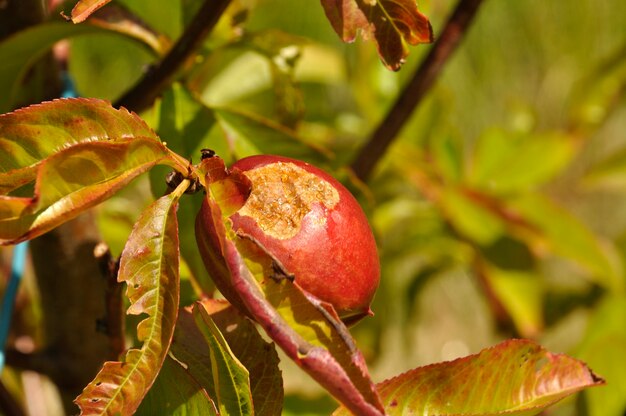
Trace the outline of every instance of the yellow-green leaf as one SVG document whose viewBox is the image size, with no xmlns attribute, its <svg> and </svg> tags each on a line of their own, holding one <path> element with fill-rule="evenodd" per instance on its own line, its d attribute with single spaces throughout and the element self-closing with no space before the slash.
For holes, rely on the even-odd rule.
<svg viewBox="0 0 626 416">
<path fill-rule="evenodd" d="M 554 354 L 529 340 L 509 340 L 471 356 L 418 368 L 378 384 L 377 389 L 384 403 L 386 413 L 390 416 L 412 414 L 445 416 L 450 415 L 528 415 L 537 414 L 547 407 L 572 394 L 588 387 L 604 384 L 604 380 L 597 376 L 582 362 L 562 354 Z M 347 415 L 346 410 L 339 410 L 335 415 Z"/>
<path fill-rule="evenodd" d="M 75 401 L 81 410 L 81 414 L 97 415 L 132 414 L 137 408 L 155 380 L 166 356 L 173 334 L 178 311 L 179 295 L 179 264 L 178 231 L 176 215 L 176 203 L 186 188 L 184 182 L 174 192 L 157 200 L 142 213 L 133 230 L 122 254 L 118 279 L 127 283 L 127 296 L 131 303 L 126 313 L 135 315 L 148 314 L 137 326 L 137 338 L 144 343 L 140 349 L 134 348 L 128 351 L 123 362 L 106 362 L 100 372 Z"/>
</svg>

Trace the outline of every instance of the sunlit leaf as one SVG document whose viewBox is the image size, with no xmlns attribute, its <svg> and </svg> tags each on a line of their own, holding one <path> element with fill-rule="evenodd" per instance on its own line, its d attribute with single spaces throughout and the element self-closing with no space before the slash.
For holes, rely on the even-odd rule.
<svg viewBox="0 0 626 416">
<path fill-rule="evenodd" d="M 104 31 L 91 25 L 74 25 L 66 23 L 55 22 L 36 25 L 22 31 L 0 42 L 0 92 L 0 114 L 11 110 L 15 104 L 16 97 L 21 86 L 21 82 L 29 67 L 58 41 L 66 38 L 89 33 L 100 33 Z"/>
<path fill-rule="evenodd" d="M 179 364 L 168 356 L 160 369 L 158 377 L 134 415 L 152 416 L 159 414 L 165 414 L 173 416 L 200 415 L 217 416 L 218 412 L 212 400 L 192 376 Z"/>
<path fill-rule="evenodd" d="M 354 41 L 359 31 L 368 39 L 374 39 L 378 46 L 378 52 L 385 65 L 392 70 L 399 70 L 409 52 L 408 45 L 415 45 L 421 43 L 429 43 L 433 41 L 433 35 L 430 23 L 426 17 L 419 12 L 415 0 L 322 0 L 322 4 L 328 18 L 338 35 L 346 42 Z"/>
<path fill-rule="evenodd" d="M 138 116 L 123 109 L 117 110 L 106 101 L 95 99 L 62 99 L 31 106 L 6 114 L 0 115 L 0 194 L 4 194 L 35 179 L 37 167 L 49 156 L 80 143 L 100 141 L 116 141 L 138 137 L 159 141 L 158 137 Z"/>
<path fill-rule="evenodd" d="M 194 69 L 187 82 L 188 87 L 198 94 L 208 106 L 236 108 L 262 114 L 266 117 L 274 119 L 284 126 L 293 127 L 303 117 L 304 105 L 302 93 L 294 80 L 296 67 L 300 68 L 299 64 L 303 46 L 306 44 L 305 39 L 274 29 L 249 33 L 237 40 L 213 51 L 210 56 Z"/>
<path fill-rule="evenodd" d="M 57 226 L 109 197 L 136 177 L 158 163 L 168 163 L 173 165 L 170 152 L 162 143 L 149 138 L 137 138 L 106 142 L 87 142 L 78 144 L 56 153 L 45 160 L 38 169 L 34 197 L 0 196 L 0 244 L 14 243 L 33 238 Z"/>
<path fill-rule="evenodd" d="M 387 415 L 419 414 L 424 415 L 526 415 L 537 414 L 545 408 L 566 397 L 585 388 L 604 384 L 604 380 L 598 377 L 582 362 L 562 354 L 554 354 L 529 340 L 509 340 L 471 356 L 418 368 L 378 384 L 377 389 L 384 403 Z M 342 410 L 334 413 L 341 416 L 348 413 Z"/>
<path fill-rule="evenodd" d="M 121 257 L 118 280 L 127 284 L 127 296 L 131 303 L 126 313 L 135 315 L 148 314 L 137 326 L 137 337 L 143 344 L 140 349 L 132 348 L 126 354 L 124 362 L 106 362 L 100 372 L 75 401 L 81 410 L 81 414 L 132 414 L 137 408 L 155 380 L 166 356 L 173 334 L 178 311 L 179 297 L 179 265 L 178 230 L 175 207 L 185 188 L 182 184 L 174 192 L 159 199 L 144 211 L 134 227 Z"/>
<path fill-rule="evenodd" d="M 586 174 L 583 180 L 583 184 L 588 187 L 599 187 L 607 189 L 622 190 L 626 184 L 626 149 L 612 153 L 609 157 L 608 157 L 594 165 Z"/>
<path fill-rule="evenodd" d="M 500 130 L 490 130 L 481 136 L 476 145 L 467 174 L 469 183 L 474 187 L 496 193 L 508 193 L 526 191 L 546 182 L 560 172 L 571 159 L 573 155 L 573 143 L 570 137 L 556 132 L 550 133 L 523 135 L 511 133 Z"/>
<path fill-rule="evenodd" d="M 626 63 L 623 58 L 626 51 L 626 46 L 622 44 L 616 48 L 576 85 L 570 98 L 570 124 L 576 129 L 578 133 L 583 134 L 600 126 L 615 110 L 623 97 L 626 90 Z"/>
<path fill-rule="evenodd" d="M 502 269 L 486 263 L 484 270 L 484 275 L 494 294 L 501 303 L 511 317 L 519 333 L 526 337 L 536 336 L 543 328 L 544 279 L 537 273 L 530 270 L 522 270 Z"/>
<path fill-rule="evenodd" d="M 303 141 L 295 132 L 273 121 L 254 114 L 239 111 L 232 109 L 220 108 L 215 110 L 215 116 L 229 139 L 233 140 L 235 153 L 238 158 L 256 154 L 273 154 L 286 156 L 310 162 L 319 162 L 327 160 L 331 155 L 329 151 L 314 144 Z"/>
<path fill-rule="evenodd" d="M 539 194 L 535 193 L 523 196 L 510 201 L 510 208 L 514 210 L 537 229 L 538 233 L 532 233 L 526 237 L 528 242 L 539 253 L 548 251 L 556 255 L 570 259 L 587 270 L 595 281 L 606 287 L 620 291 L 624 286 L 623 278 L 618 268 L 613 262 L 597 236 L 593 234 L 587 226 L 566 210 Z"/>
<path fill-rule="evenodd" d="M 493 242 L 504 230 L 504 224 L 498 217 L 464 193 L 456 189 L 450 187 L 442 190 L 440 202 L 447 220 L 463 235 L 481 244 L 487 244 Z"/>
<path fill-rule="evenodd" d="M 280 415 L 283 401 L 282 377 L 278 367 L 279 359 L 274 347 L 263 339 L 252 322 L 243 316 L 233 307 L 226 302 L 208 299 L 201 302 L 203 307 L 220 330 L 234 356 L 249 370 L 249 390 L 251 390 L 255 413 L 265 415 Z M 214 397 L 219 397 L 215 392 L 215 382 L 220 380 L 213 377 L 210 347 L 204 339 L 189 310 L 180 311 L 177 325 L 171 349 L 176 358 L 187 366 L 187 371 Z"/>
<path fill-rule="evenodd" d="M 105 5 L 112 0 L 79 0 L 72 10 L 71 14 L 71 18 L 74 23 L 78 23 L 82 22 L 93 13 L 97 10 Z"/>
<path fill-rule="evenodd" d="M 590 416 L 623 415 L 626 410 L 626 331 L 626 297 L 621 295 L 604 298 L 597 306 L 593 312 L 583 339 L 576 353 L 591 366 L 606 378 L 608 384 L 601 389 L 594 389 L 585 392 L 587 407 Z"/>
<path fill-rule="evenodd" d="M 230 160 L 230 151 L 227 143 L 216 124 L 212 111 L 200 102 L 182 85 L 176 83 L 164 93 L 159 103 L 155 108 L 158 134 L 168 145 L 171 150 L 192 160 L 199 160 L 202 148 L 210 148 L 225 159 Z M 185 197 L 179 204 L 179 218 L 181 254 L 191 271 L 196 284 L 206 295 L 214 292 L 214 285 L 207 272 L 201 259 L 198 255 L 194 234 L 195 218 L 198 208 L 201 204 L 202 194 Z M 150 170 L 150 178 L 154 195 L 161 195 L 165 189 L 165 183 L 164 179 L 168 172 L 168 167 L 163 166 Z"/>
<path fill-rule="evenodd" d="M 265 330 L 270 337 L 284 350 L 286 354 L 306 371 L 340 401 L 357 414 L 381 414 L 381 407 L 362 355 L 355 345 L 347 329 L 339 319 L 332 307 L 310 296 L 288 278 L 274 279 L 278 263 L 261 247 L 251 240 L 235 235 L 233 230 L 227 229 L 218 200 L 227 210 L 244 198 L 242 185 L 245 181 L 236 177 L 242 174 L 235 171 L 228 176 L 222 160 L 216 157 L 203 160 L 202 168 L 207 174 L 206 180 L 208 212 L 199 217 L 198 242 L 202 253 L 211 253 L 217 249 L 222 255 L 220 262 L 231 280 L 235 298 L 239 298 L 242 310 L 246 310 Z M 206 233 L 209 228 L 215 230 L 218 247 L 214 249 L 210 248 L 216 241 Z M 213 194 L 214 186 L 218 188 L 220 196 L 216 199 Z M 231 186 L 224 186 L 223 182 L 232 182 Z"/>
</svg>

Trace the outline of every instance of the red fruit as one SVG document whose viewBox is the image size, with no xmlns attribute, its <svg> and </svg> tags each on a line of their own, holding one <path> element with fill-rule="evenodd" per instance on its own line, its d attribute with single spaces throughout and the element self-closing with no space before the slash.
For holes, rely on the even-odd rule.
<svg viewBox="0 0 626 416">
<path fill-rule="evenodd" d="M 240 170 L 251 181 L 251 191 L 243 206 L 229 216 L 233 230 L 241 235 L 246 235 L 263 247 L 292 275 L 299 286 L 319 299 L 333 305 L 342 319 L 352 323 L 370 313 L 369 306 L 379 282 L 380 268 L 375 241 L 363 211 L 351 193 L 329 174 L 305 162 L 277 156 L 261 155 L 241 159 L 232 166 L 231 173 Z M 207 245 L 202 240 L 202 234 L 212 234 L 207 224 L 208 207 L 206 200 L 198 217 L 196 233 L 200 247 Z M 217 277 L 216 283 L 224 295 L 234 303 L 240 303 L 235 292 Z M 214 253 L 202 254 L 209 271 L 216 268 Z M 211 239 L 213 246 L 216 242 L 214 235 Z"/>
</svg>

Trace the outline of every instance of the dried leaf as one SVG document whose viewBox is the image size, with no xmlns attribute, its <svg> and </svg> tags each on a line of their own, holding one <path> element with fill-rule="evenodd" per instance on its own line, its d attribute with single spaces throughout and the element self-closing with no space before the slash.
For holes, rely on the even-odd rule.
<svg viewBox="0 0 626 416">
<path fill-rule="evenodd" d="M 354 41 L 359 30 L 366 39 L 372 38 L 376 41 L 379 55 L 386 66 L 392 70 L 399 70 L 409 53 L 408 45 L 416 45 L 420 43 L 429 43 L 433 41 L 433 35 L 430 23 L 426 17 L 420 13 L 415 0 L 321 0 L 327 17 L 338 35 L 346 42 Z"/>
<path fill-rule="evenodd" d="M 131 303 L 126 313 L 135 315 L 148 314 L 147 318 L 140 322 L 137 327 L 137 338 L 144 343 L 140 349 L 130 349 L 127 353 L 124 362 L 106 362 L 100 372 L 75 401 L 81 410 L 81 414 L 132 414 L 137 408 L 155 380 L 166 356 L 173 334 L 178 311 L 179 295 L 179 264 L 178 231 L 175 206 L 186 187 L 181 186 L 173 192 L 157 200 L 142 213 L 133 230 L 122 254 L 118 280 L 127 283 L 127 296 Z"/>
</svg>

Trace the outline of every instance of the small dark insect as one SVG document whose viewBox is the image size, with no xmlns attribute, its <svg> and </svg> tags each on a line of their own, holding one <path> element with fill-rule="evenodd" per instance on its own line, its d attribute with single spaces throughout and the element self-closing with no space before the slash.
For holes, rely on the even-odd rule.
<svg viewBox="0 0 626 416">
<path fill-rule="evenodd" d="M 165 179 L 168 189 L 168 193 L 174 190 L 185 178 L 182 173 L 176 171 L 172 171 L 167 174 Z M 197 178 L 196 180 L 195 178 L 185 192 L 187 194 L 194 194 L 198 192 L 203 189 L 203 187 Z"/>
<path fill-rule="evenodd" d="M 201 160 L 202 160 L 214 157 L 216 153 L 214 150 L 205 148 L 206 149 L 201 149 Z"/>
</svg>

